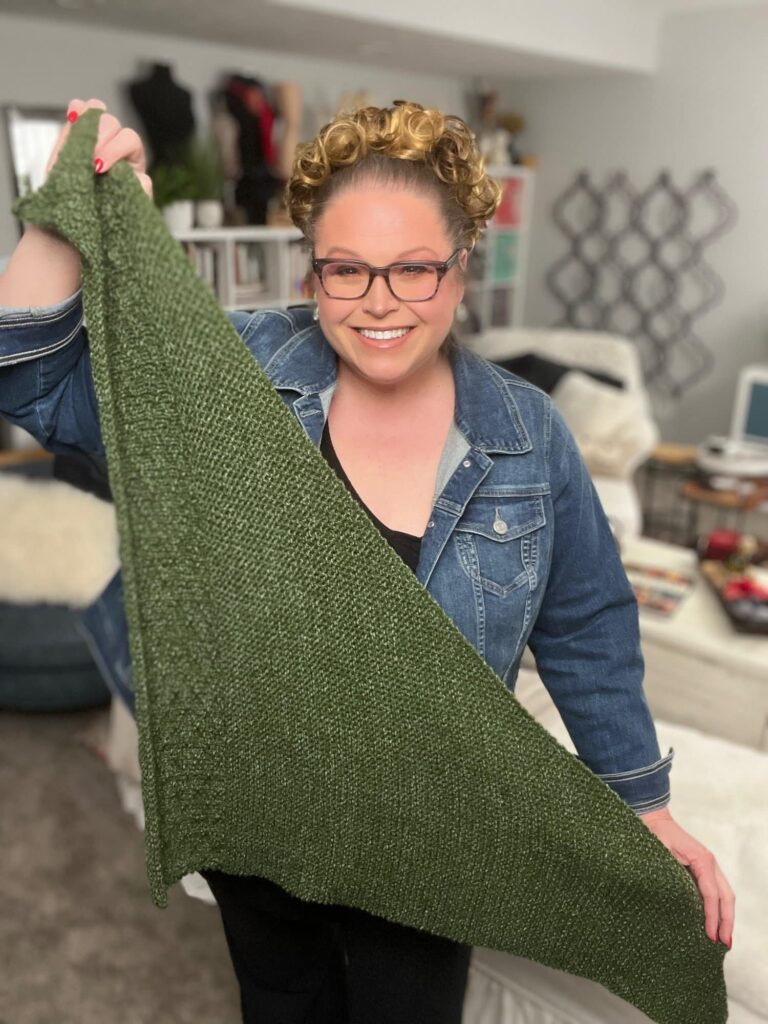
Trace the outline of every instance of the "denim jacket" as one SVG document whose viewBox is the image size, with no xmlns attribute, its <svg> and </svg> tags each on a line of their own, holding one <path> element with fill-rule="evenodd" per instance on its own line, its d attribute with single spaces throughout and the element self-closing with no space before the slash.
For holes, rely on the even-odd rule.
<svg viewBox="0 0 768 1024">
<path fill-rule="evenodd" d="M 525 646 L 531 648 L 540 677 L 558 709 L 581 760 L 639 814 L 667 805 L 673 747 L 662 757 L 643 689 L 644 662 L 639 635 L 638 607 L 605 514 L 585 464 L 564 419 L 545 392 L 464 347 L 451 357 L 455 382 L 455 414 L 439 464 L 431 514 L 422 542 L 416 576 L 512 692 Z M 50 307 L 0 308 L 0 414 L 29 431 L 49 452 L 88 452 L 105 458 L 80 291 Z M 228 317 L 310 439 L 318 447 L 336 382 L 336 355 L 305 306 L 228 313 Z M 78 626 L 112 692 L 134 709 L 128 636 L 119 570 L 94 603 L 80 612 Z"/>
</svg>

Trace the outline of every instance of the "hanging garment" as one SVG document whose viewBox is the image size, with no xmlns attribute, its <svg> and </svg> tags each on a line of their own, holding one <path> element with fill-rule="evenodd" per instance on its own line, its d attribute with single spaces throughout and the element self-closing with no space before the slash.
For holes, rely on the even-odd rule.
<svg viewBox="0 0 768 1024">
<path fill-rule="evenodd" d="M 14 213 L 69 240 L 82 254 L 84 307 L 117 524 L 136 697 L 148 878 L 154 903 L 164 908 L 170 884 L 203 867 L 265 876 L 305 900 L 342 903 L 463 942 L 500 949 L 597 981 L 662 1024 L 723 1024 L 727 1018 L 722 945 L 705 936 L 702 895 L 692 877 L 624 801 L 528 713 L 394 551 L 307 436 L 185 255 L 125 161 L 96 176 L 91 161 L 101 110 L 88 109 L 74 125 L 44 185 L 14 203 Z"/>
</svg>

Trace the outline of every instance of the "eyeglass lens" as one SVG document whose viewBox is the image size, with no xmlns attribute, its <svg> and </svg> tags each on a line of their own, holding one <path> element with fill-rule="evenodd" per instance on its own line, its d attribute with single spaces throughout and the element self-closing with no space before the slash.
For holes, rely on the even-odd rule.
<svg viewBox="0 0 768 1024">
<path fill-rule="evenodd" d="M 415 263 L 399 266 L 395 266 L 390 269 L 389 278 L 392 290 L 400 300 L 414 300 L 430 298 L 436 290 L 438 279 L 437 270 L 432 266 Z M 346 298 L 356 298 L 362 296 L 368 286 L 370 273 L 366 267 L 340 261 L 328 264 L 323 267 L 323 285 L 329 297 Z"/>
</svg>

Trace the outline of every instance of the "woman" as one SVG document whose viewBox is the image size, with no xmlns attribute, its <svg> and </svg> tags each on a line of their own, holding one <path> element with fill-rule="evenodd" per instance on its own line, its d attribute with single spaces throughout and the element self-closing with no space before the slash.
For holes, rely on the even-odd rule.
<svg viewBox="0 0 768 1024">
<path fill-rule="evenodd" d="M 289 212 L 311 245 L 318 321 L 317 347 L 298 344 L 309 336 L 304 312 L 274 310 L 231 318 L 278 388 L 298 389 L 324 414 L 312 437 L 379 529 L 511 689 L 526 641 L 584 760 L 620 794 L 696 879 L 703 896 L 708 937 L 730 943 L 735 899 L 712 854 L 676 824 L 667 807 L 670 755 L 661 757 L 643 693 L 637 610 L 603 511 L 565 424 L 540 390 L 455 346 L 450 330 L 472 247 L 499 202 L 499 188 L 486 174 L 470 130 L 461 119 L 399 100 L 392 109 L 366 108 L 336 119 L 298 150 L 286 193 Z M 269 879 L 203 871 L 218 902 L 241 993 L 244 1021 L 460 1021 L 471 948 L 343 905 L 310 904 L 291 896 Z M 0 302 L 10 327 L 0 358 L 0 410 L 55 451 L 74 447 L 102 453 L 84 329 L 63 333 L 63 323 L 76 309 L 77 255 L 67 244 L 30 228 L 0 279 Z M 96 148 L 97 173 L 126 158 L 150 195 L 141 140 L 109 115 L 101 117 Z M 521 498 L 510 485 L 533 471 L 542 481 Z M 22 320 L 20 310 L 44 303 L 50 316 Z M 451 501 L 453 534 L 445 528 L 444 503 Z M 93 104 L 74 100 L 69 119 Z M 45 263 L 48 289 L 38 284 Z"/>
</svg>

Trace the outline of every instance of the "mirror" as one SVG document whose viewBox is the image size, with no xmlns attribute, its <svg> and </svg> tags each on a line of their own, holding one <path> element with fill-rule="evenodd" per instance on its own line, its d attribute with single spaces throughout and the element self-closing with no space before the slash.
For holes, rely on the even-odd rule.
<svg viewBox="0 0 768 1024">
<path fill-rule="evenodd" d="M 66 108 L 24 106 L 15 104 L 4 104 L 3 109 L 8 150 L 11 158 L 12 179 L 15 199 L 37 189 L 44 182 L 46 166 L 59 134 L 66 121 Z M 23 233 L 23 224 L 19 219 L 18 224 L 19 238 Z"/>
</svg>

